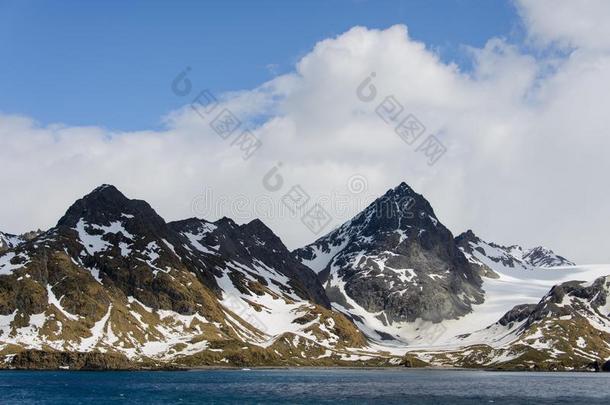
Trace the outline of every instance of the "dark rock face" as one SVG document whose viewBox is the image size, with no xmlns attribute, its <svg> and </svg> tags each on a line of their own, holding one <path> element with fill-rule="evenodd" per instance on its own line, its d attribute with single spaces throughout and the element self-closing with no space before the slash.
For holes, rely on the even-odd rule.
<svg viewBox="0 0 610 405">
<path fill-rule="evenodd" d="M 313 268 L 334 297 L 341 294 L 341 288 L 347 296 L 367 311 L 372 313 L 383 311 L 387 321 L 413 321 L 418 318 L 435 322 L 459 317 L 469 312 L 472 304 L 482 302 L 481 280 L 478 268 L 471 266 L 456 244 L 450 231 L 440 223 L 428 201 L 404 183 L 382 196 L 350 221 L 310 245 L 294 252 L 304 264 Z"/>
<path fill-rule="evenodd" d="M 493 271 L 490 267 L 478 260 L 474 259 L 475 255 L 474 249 L 477 249 L 478 253 L 485 255 L 485 251 L 480 246 L 483 242 L 473 233 L 472 229 L 465 232 L 459 235 L 454 239 L 457 246 L 466 256 L 471 266 L 477 269 L 480 275 L 480 276 L 490 278 L 499 278 L 499 275 Z M 501 260 L 506 260 L 505 258 L 501 258 Z"/>
<path fill-rule="evenodd" d="M 552 250 L 544 248 L 539 246 L 532 249 L 527 250 L 523 256 L 523 260 L 533 266 L 538 267 L 574 266 L 574 263 L 559 255 L 555 254 Z"/>
<path fill-rule="evenodd" d="M 330 303 L 319 280 L 313 271 L 299 262 L 274 233 L 261 221 L 257 219 L 241 226 L 226 217 L 213 223 L 198 219 L 191 219 L 170 223 L 170 228 L 190 242 L 191 252 L 196 252 L 200 261 L 206 262 L 211 268 L 226 267 L 228 263 L 238 263 L 245 268 L 251 269 L 251 275 L 255 275 L 257 267 L 261 266 L 289 279 L 287 285 L 291 287 L 300 298 L 311 301 L 330 309 Z M 257 277 L 262 286 L 268 283 L 264 277 Z M 214 246 L 213 250 L 208 249 L 200 250 L 197 246 Z M 248 285 L 243 285 L 243 289 L 248 289 Z"/>
<path fill-rule="evenodd" d="M 103 185 L 73 204 L 52 231 L 55 240 L 64 247 L 54 246 L 58 250 L 63 248 L 80 264 L 98 274 L 98 278 L 105 283 L 110 283 L 121 291 L 127 296 L 131 296 L 152 308 L 172 310 L 184 314 L 194 314 L 202 301 L 208 301 L 206 289 L 199 291 L 187 290 L 176 277 L 169 275 L 171 271 L 183 272 L 190 271 L 197 275 L 203 286 L 213 290 L 215 286 L 214 280 L 207 272 L 183 262 L 182 258 L 188 253 L 183 247 L 183 240 L 170 229 L 162 218 L 145 201 L 128 199 L 113 186 Z"/>
<path fill-rule="evenodd" d="M 456 243 L 473 264 L 479 265 L 484 269 L 492 270 L 476 258 L 483 257 L 506 268 L 517 268 L 528 269 L 528 264 L 522 261 L 522 249 L 518 246 L 514 245 L 509 247 L 499 245 L 492 242 L 487 243 L 477 236 L 471 229 L 455 237 Z M 516 257 L 515 252 L 520 252 Z"/>
<path fill-rule="evenodd" d="M 75 202 L 58 222 L 57 227 L 76 228 L 79 221 L 83 220 L 88 223 L 107 226 L 116 221 L 125 221 L 125 229 L 129 232 L 134 234 L 167 236 L 168 230 L 164 220 L 145 201 L 129 199 L 113 186 L 109 185 L 102 185 L 83 198 Z"/>
<path fill-rule="evenodd" d="M 551 250 L 540 246 L 530 249 L 525 249 L 518 245 L 504 246 L 491 242 L 486 242 L 477 236 L 470 229 L 455 238 L 456 243 L 472 264 L 480 266 L 482 272 L 488 277 L 493 277 L 493 271 L 489 266 L 494 267 L 496 263 L 498 266 L 510 269 L 518 269 L 529 270 L 535 268 L 545 268 L 561 266 L 573 266 L 574 263 L 556 254 Z"/>
<path fill-rule="evenodd" d="M 521 322 L 526 319 L 536 310 L 537 306 L 536 304 L 522 304 L 515 307 L 504 315 L 498 322 L 501 326 L 507 326 L 512 324 Z"/>
</svg>

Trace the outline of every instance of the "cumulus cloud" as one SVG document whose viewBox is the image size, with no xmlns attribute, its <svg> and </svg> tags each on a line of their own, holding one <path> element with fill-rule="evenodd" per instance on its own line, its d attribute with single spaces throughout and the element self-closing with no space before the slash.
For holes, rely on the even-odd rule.
<svg viewBox="0 0 610 405">
<path fill-rule="evenodd" d="M 278 76 L 257 88 L 218 96 L 219 102 L 214 114 L 228 107 L 264 144 L 249 160 L 244 160 L 238 146 L 218 136 L 209 126 L 212 115 L 201 117 L 188 104 L 206 83 L 194 83 L 182 109 L 167 114 L 165 130 L 111 133 L 101 128 L 81 128 L 39 124 L 26 117 L 0 116 L 0 181 L 5 191 L 0 216 L 3 230 L 18 232 L 40 226 L 51 227 L 71 202 L 100 183 L 113 183 L 130 196 L 147 200 L 169 221 L 196 215 L 214 219 L 226 214 L 243 222 L 258 216 L 271 226 L 291 249 L 312 241 L 316 237 L 281 205 L 281 197 L 297 184 L 331 213 L 334 226 L 349 218 L 378 195 L 404 181 L 429 198 L 440 219 L 456 234 L 470 227 L 485 238 L 503 243 L 543 244 L 578 262 L 610 262 L 610 256 L 604 248 L 610 223 L 606 178 L 610 165 L 606 155 L 610 142 L 606 133 L 609 122 L 605 108 L 610 94 L 610 61 L 597 37 L 588 35 L 586 27 L 567 31 L 554 24 L 540 22 L 540 2 L 522 2 L 519 6 L 531 38 L 545 39 L 544 47 L 569 44 L 573 49 L 560 59 L 533 57 L 501 39 L 493 38 L 481 49 L 471 49 L 474 69 L 464 73 L 456 65 L 443 63 L 435 52 L 409 37 L 406 26 L 394 26 L 382 31 L 356 27 L 339 36 L 322 41 L 298 62 L 293 73 Z M 403 115 L 414 114 L 426 127 L 425 135 L 435 134 L 448 150 L 434 166 L 428 166 L 428 157 L 403 141 L 374 111 L 388 95 L 403 106 Z M 278 192 L 264 186 L 263 178 L 275 166 L 285 182 Z M 356 89 L 369 76 L 376 92 L 375 100 L 366 102 L 357 96 Z M 577 15 L 595 28 L 600 11 L 592 1 L 590 10 Z M 346 183 L 355 175 L 366 178 L 366 191 L 355 194 Z"/>
<path fill-rule="evenodd" d="M 560 46 L 601 50 L 610 50 L 610 26 L 607 19 L 610 14 L 610 2 L 603 0 L 582 0 L 578 1 L 566 0 L 517 0 L 518 8 L 527 27 L 531 38 L 544 44 L 553 43 Z"/>
</svg>

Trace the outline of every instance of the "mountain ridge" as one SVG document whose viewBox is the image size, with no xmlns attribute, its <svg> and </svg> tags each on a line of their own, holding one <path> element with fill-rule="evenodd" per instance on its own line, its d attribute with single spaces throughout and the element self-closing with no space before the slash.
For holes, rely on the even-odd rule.
<svg viewBox="0 0 610 405">
<path fill-rule="evenodd" d="M 71 205 L 54 228 L 0 255 L 0 353 L 8 367 L 27 367 L 28 361 L 70 359 L 72 367 L 82 363 L 83 355 L 57 356 L 52 353 L 101 353 L 94 361 L 105 361 L 118 367 L 125 364 L 164 367 L 168 364 L 234 364 L 239 361 L 281 364 L 299 364 L 307 361 L 306 356 L 317 357 L 320 364 L 359 363 L 358 357 L 351 361 L 352 352 L 359 353 L 366 342 L 356 327 L 340 314 L 331 311 L 315 274 L 297 262 L 279 239 L 259 220 L 240 226 L 225 217 L 214 224 L 199 219 L 167 224 L 145 201 L 129 199 L 112 186 L 104 184 Z M 272 255 L 257 245 L 267 243 Z M 384 355 L 373 358 L 373 362 L 389 358 Z M 207 232 L 191 233 L 202 226 Z"/>
<path fill-rule="evenodd" d="M 462 251 L 471 262 L 492 269 L 497 265 L 514 269 L 530 270 L 536 268 L 548 268 L 566 266 L 574 266 L 575 264 L 562 256 L 556 254 L 551 250 L 542 246 L 525 249 L 518 245 L 505 246 L 491 242 L 487 242 L 478 237 L 472 230 L 468 230 L 455 237 L 456 242 Z"/>
<path fill-rule="evenodd" d="M 228 217 L 213 222 L 196 218 L 167 222 L 145 201 L 129 199 L 112 185 L 102 185 L 72 204 L 54 227 L 0 251 L 0 368 L 156 368 L 210 365 L 444 365 L 453 357 L 452 365 L 471 367 L 529 367 L 534 352 L 538 368 L 556 367 L 553 354 L 562 343 L 550 343 L 537 349 L 531 337 L 540 318 L 525 327 L 523 322 L 537 312 L 568 316 L 538 307 L 553 284 L 566 296 L 583 297 L 589 285 L 563 279 L 568 276 L 593 281 L 610 268 L 584 268 L 564 273 L 537 267 L 522 271 L 504 264 L 502 257 L 492 255 L 499 245 L 483 243 L 472 231 L 455 237 L 440 221 L 428 201 L 405 183 L 400 183 L 346 223 L 306 247 L 290 252 L 273 231 L 257 218 L 240 226 Z M 606 354 L 594 339 L 605 319 L 594 323 L 586 304 L 573 306 L 572 317 L 585 319 L 569 330 L 588 330 L 585 342 L 600 353 L 598 363 Z M 505 289 L 509 283 L 522 290 L 530 277 L 537 285 L 530 295 L 533 302 L 523 302 Z M 561 357 L 568 367 L 587 369 L 584 359 L 595 354 L 589 350 L 586 355 Z M 538 249 L 530 259 L 547 265 L 550 252 Z M 437 342 L 454 342 L 448 346 L 420 349 Z M 489 362 L 473 361 L 466 353 L 473 353 Z M 569 332 L 568 342 L 576 342 L 575 332 Z M 495 301 L 511 297 L 497 308 Z M 525 350 L 530 342 L 536 352 Z M 544 341 L 559 342 L 551 335 Z"/>
</svg>

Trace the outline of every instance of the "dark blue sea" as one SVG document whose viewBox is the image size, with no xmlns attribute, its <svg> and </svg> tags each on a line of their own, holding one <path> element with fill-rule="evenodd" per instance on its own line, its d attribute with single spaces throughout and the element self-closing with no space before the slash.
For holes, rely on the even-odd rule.
<svg viewBox="0 0 610 405">
<path fill-rule="evenodd" d="M 610 373 L 529 373 L 395 369 L 387 370 L 319 369 L 254 369 L 250 370 L 213 370 L 170 372 L 54 372 L 0 371 L 0 404 L 89 404 L 125 403 L 186 404 L 198 403 L 215 404 L 280 403 L 303 404 L 337 403 L 464 404 L 610 404 Z"/>
</svg>

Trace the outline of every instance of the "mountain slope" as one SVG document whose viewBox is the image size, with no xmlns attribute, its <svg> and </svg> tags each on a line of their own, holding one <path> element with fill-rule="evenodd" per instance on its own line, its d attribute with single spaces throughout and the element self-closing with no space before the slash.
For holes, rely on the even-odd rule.
<svg viewBox="0 0 610 405">
<path fill-rule="evenodd" d="M 610 276 L 596 278 L 593 282 L 571 281 L 554 286 L 537 304 L 518 305 L 508 312 L 497 322 L 482 330 L 458 337 L 464 344 L 461 349 L 428 353 L 423 352 L 411 353 L 429 364 L 468 367 L 489 367 L 510 369 L 577 370 L 599 369 L 610 357 Z"/>
<path fill-rule="evenodd" d="M 303 263 L 317 272 L 334 307 L 353 318 L 360 328 L 376 340 L 401 339 L 401 326 L 419 320 L 434 322 L 456 318 L 471 311 L 473 304 L 482 302 L 480 268 L 471 265 L 456 245 L 452 234 L 436 217 L 430 203 L 403 183 L 389 191 L 352 219 L 312 244 L 296 251 L 296 255 Z"/>
<path fill-rule="evenodd" d="M 330 304 L 319 281 L 314 273 L 295 259 L 278 237 L 265 225 L 259 220 L 255 220 L 247 224 L 240 226 L 228 218 L 224 218 L 212 224 L 204 220 L 192 219 L 170 223 L 170 227 L 187 241 L 184 246 L 188 249 L 191 257 L 203 265 L 212 264 L 215 268 L 231 266 L 238 268 L 249 268 L 254 273 L 263 273 L 272 269 L 277 272 L 277 276 L 283 278 L 298 299 L 308 300 L 330 309 Z M 258 281 L 264 285 L 270 284 L 262 278 Z M 247 284 L 241 283 L 241 289 L 248 290 Z"/>
<path fill-rule="evenodd" d="M 556 254 L 551 250 L 540 246 L 529 249 L 525 249 L 517 245 L 507 246 L 503 246 L 493 243 L 489 243 L 476 236 L 470 229 L 455 238 L 457 244 L 471 263 L 487 267 L 494 271 L 505 269 L 526 270 L 531 270 L 535 268 L 547 268 L 565 266 L 574 266 L 574 263 Z"/>
<path fill-rule="evenodd" d="M 198 365 L 249 362 L 253 364 L 331 364 L 360 361 L 366 341 L 354 325 L 343 316 L 328 309 L 328 301 L 314 273 L 296 261 L 275 235 L 259 221 L 240 226 L 227 219 L 211 223 L 196 220 L 167 224 L 146 202 L 127 198 L 111 185 L 98 188 L 72 205 L 55 227 L 0 254 L 0 353 L 8 367 L 78 366 L 91 361 L 111 367 L 178 364 Z M 388 359 L 387 355 L 374 355 L 371 359 Z"/>
<path fill-rule="evenodd" d="M 19 236 L 0 232 L 0 252 L 3 252 L 7 250 L 11 249 L 24 242 L 23 238 Z"/>
</svg>

